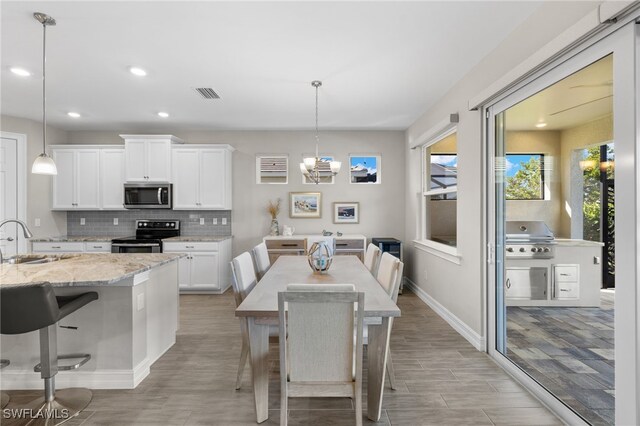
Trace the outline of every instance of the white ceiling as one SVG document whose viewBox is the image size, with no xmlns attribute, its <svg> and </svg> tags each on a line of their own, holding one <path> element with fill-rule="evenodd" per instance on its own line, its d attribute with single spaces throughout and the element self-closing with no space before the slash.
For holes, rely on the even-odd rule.
<svg viewBox="0 0 640 426">
<path fill-rule="evenodd" d="M 223 129 L 306 129 L 314 126 L 314 90 L 309 83 L 316 78 L 325 82 L 320 91 L 320 127 L 338 129 L 406 129 L 541 4 L 534 2 L 202 2 L 1 2 L 1 105 L 3 114 L 41 120 L 41 57 L 42 27 L 31 15 L 36 11 L 50 14 L 59 24 L 48 29 L 47 75 L 49 124 L 68 130 L 165 131 Z M 208 102 L 192 91 L 193 87 L 212 87 L 223 99 Z M 22 66 L 35 74 L 23 79 L 8 71 L 11 66 Z M 136 65 L 148 70 L 148 77 L 140 78 L 128 73 L 128 67 Z M 81 119 L 72 119 L 65 114 L 71 110 L 83 114 Z M 159 110 L 172 114 L 165 120 L 156 115 Z"/>
<path fill-rule="evenodd" d="M 613 57 L 609 55 L 588 66 L 517 104 L 507 110 L 505 122 L 507 130 L 561 130 L 577 126 L 613 113 Z M 548 125 L 540 129 L 534 126 L 541 121 Z"/>
</svg>

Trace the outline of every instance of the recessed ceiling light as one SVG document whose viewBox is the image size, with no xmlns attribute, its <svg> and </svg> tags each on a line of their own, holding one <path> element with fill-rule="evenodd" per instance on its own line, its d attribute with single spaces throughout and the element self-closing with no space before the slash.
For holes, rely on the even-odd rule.
<svg viewBox="0 0 640 426">
<path fill-rule="evenodd" d="M 170 115 L 166 112 L 158 112 L 158 114 L 157 115 L 163 118 L 168 118 L 169 116 Z"/>
<path fill-rule="evenodd" d="M 22 68 L 17 67 L 13 67 L 9 69 L 11 70 L 10 71 L 17 75 L 21 76 L 26 77 L 30 76 L 32 74 L 30 72 Z"/>
<path fill-rule="evenodd" d="M 547 126 L 547 123 L 545 122 L 540 122 L 535 125 L 536 128 L 543 128 Z"/>
<path fill-rule="evenodd" d="M 70 117 L 75 118 L 79 118 L 82 116 L 79 113 L 75 112 L 69 112 L 66 114 Z"/>
<path fill-rule="evenodd" d="M 146 76 L 147 74 L 147 73 L 144 69 L 137 67 L 131 67 L 130 70 L 131 73 L 137 76 Z"/>
</svg>

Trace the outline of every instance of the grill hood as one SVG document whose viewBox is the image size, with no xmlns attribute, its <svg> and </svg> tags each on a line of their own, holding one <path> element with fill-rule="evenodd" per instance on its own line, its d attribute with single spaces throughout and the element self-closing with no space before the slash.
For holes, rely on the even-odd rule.
<svg viewBox="0 0 640 426">
<path fill-rule="evenodd" d="M 546 242 L 554 240 L 554 235 L 547 225 L 542 221 L 507 221 L 505 230 L 506 232 L 506 242 Z"/>
</svg>

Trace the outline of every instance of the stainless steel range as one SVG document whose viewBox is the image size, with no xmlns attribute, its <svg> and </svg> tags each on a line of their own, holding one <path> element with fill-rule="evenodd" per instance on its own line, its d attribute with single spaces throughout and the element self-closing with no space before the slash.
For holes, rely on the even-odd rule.
<svg viewBox="0 0 640 426">
<path fill-rule="evenodd" d="M 547 225 L 542 221 L 506 221 L 506 236 L 505 243 L 506 253 L 505 255 L 506 259 L 552 259 L 555 255 L 555 239 L 554 235 Z"/>
<path fill-rule="evenodd" d="M 112 253 L 162 253 L 162 239 L 180 235 L 180 220 L 136 220 L 136 235 L 134 236 L 116 239 L 112 240 Z"/>
</svg>

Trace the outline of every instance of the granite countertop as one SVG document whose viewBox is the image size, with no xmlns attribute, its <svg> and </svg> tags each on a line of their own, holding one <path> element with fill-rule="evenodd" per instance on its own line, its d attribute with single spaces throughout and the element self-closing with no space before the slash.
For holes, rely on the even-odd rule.
<svg viewBox="0 0 640 426">
<path fill-rule="evenodd" d="M 182 254 L 131 254 L 78 254 L 50 256 L 61 258 L 57 261 L 40 264 L 0 264 L 0 285 L 16 285 L 46 282 L 50 283 L 55 287 L 86 286 L 101 286 L 114 284 L 140 273 L 176 260 L 186 255 Z"/>
<path fill-rule="evenodd" d="M 555 241 L 559 246 L 564 246 L 587 247 L 600 247 L 604 246 L 604 243 L 595 241 L 591 241 L 579 239 L 556 238 Z"/>
<path fill-rule="evenodd" d="M 226 236 L 182 236 L 166 238 L 163 239 L 163 242 L 218 242 L 233 238 L 233 236 L 230 235 Z"/>
<path fill-rule="evenodd" d="M 111 236 L 57 236 L 53 237 L 42 237 L 32 238 L 28 240 L 31 242 L 109 242 L 116 238 L 121 238 L 123 237 Z"/>
</svg>

